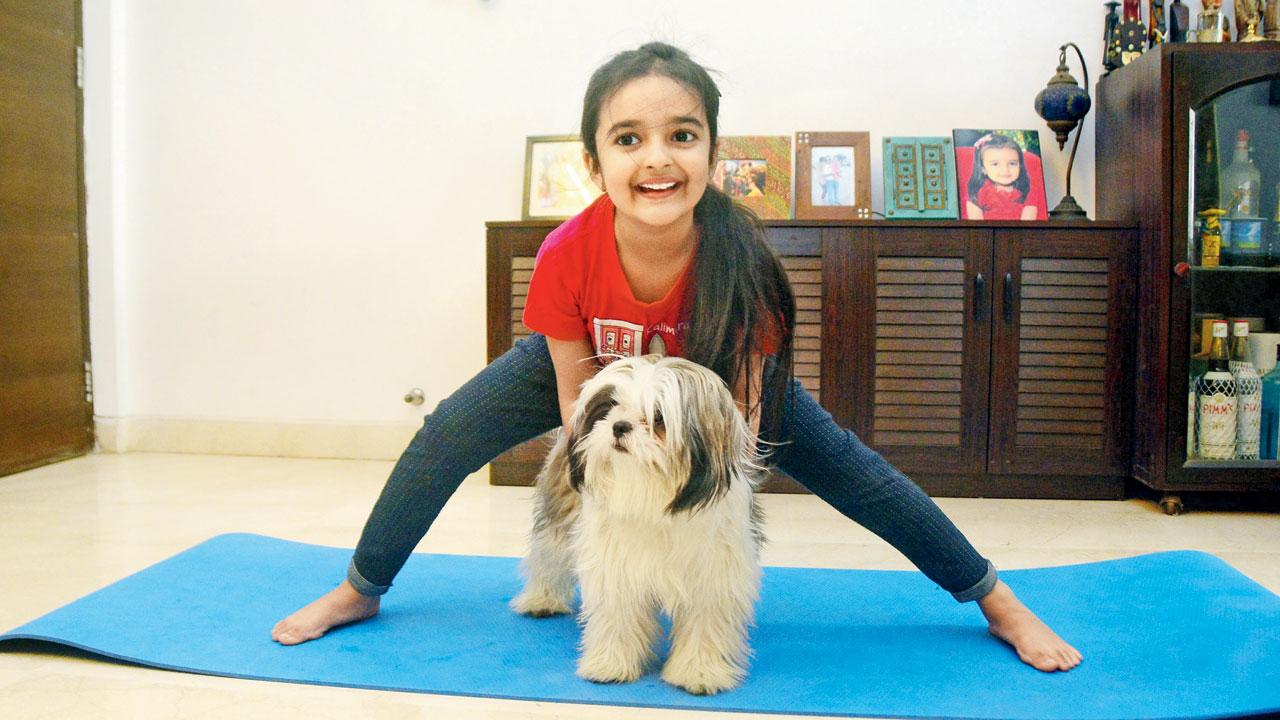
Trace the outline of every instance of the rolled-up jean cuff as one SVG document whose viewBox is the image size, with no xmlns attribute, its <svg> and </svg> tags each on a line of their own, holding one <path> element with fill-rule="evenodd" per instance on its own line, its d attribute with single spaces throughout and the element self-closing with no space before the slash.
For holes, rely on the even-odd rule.
<svg viewBox="0 0 1280 720">
<path fill-rule="evenodd" d="M 994 589 L 997 579 L 997 572 L 993 564 L 988 559 L 987 564 L 987 570 L 982 579 L 968 589 L 958 592 L 952 593 L 954 598 L 959 602 L 963 603 L 977 600 L 983 598 Z"/>
<path fill-rule="evenodd" d="M 390 589 L 390 585 L 383 586 L 374 584 L 363 577 L 356 568 L 353 558 L 348 567 L 347 578 L 349 582 L 358 593 L 367 596 L 380 596 L 386 593 Z"/>
</svg>

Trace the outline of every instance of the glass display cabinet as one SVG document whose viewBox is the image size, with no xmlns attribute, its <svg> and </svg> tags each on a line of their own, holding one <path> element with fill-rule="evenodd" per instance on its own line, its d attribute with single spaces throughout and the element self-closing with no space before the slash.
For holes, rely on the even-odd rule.
<svg viewBox="0 0 1280 720">
<path fill-rule="evenodd" d="M 1280 344 L 1280 43 L 1163 45 L 1101 79 L 1097 85 L 1097 217 L 1139 224 L 1133 477 L 1161 493 L 1166 513 L 1175 514 L 1183 510 L 1181 494 L 1198 492 L 1280 492 L 1280 464 L 1267 443 L 1266 377 L 1255 380 L 1229 357 L 1215 357 L 1214 321 L 1221 321 L 1227 330 L 1216 355 L 1230 352 L 1237 320 L 1249 334 L 1239 351 L 1265 375 L 1275 365 L 1276 345 Z"/>
</svg>

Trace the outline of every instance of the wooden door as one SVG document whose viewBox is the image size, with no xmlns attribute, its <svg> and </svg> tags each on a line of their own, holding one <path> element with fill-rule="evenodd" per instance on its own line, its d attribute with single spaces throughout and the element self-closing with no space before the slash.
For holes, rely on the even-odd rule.
<svg viewBox="0 0 1280 720">
<path fill-rule="evenodd" d="M 1014 229 L 995 230 L 996 251 L 993 326 L 990 462 L 990 473 L 1121 476 L 1129 473 L 1130 429 L 1126 378 L 1130 377 L 1133 291 L 1130 257 L 1132 234 L 1125 230 L 1045 229 L 1032 234 Z"/>
<path fill-rule="evenodd" d="M 884 227 L 852 229 L 852 242 L 842 245 L 833 275 L 841 278 L 844 296 L 841 303 L 853 325 L 834 339 L 848 368 L 842 374 L 849 385 L 837 395 L 848 402 L 836 419 L 846 422 L 867 443 L 908 474 L 951 475 L 982 474 L 986 463 L 990 345 L 991 231 L 979 228 Z"/>
<path fill-rule="evenodd" d="M 80 5 L 73 0 L 0 0 L 0 163 L 0 475 L 88 452 L 92 446 L 92 409 L 86 390 L 87 324 L 84 260 L 80 117 L 81 113 L 77 74 Z"/>
</svg>

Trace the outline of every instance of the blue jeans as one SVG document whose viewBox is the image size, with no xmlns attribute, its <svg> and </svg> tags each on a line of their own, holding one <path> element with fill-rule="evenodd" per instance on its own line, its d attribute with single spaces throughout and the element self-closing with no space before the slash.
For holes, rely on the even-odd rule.
<svg viewBox="0 0 1280 720">
<path fill-rule="evenodd" d="M 521 341 L 442 402 L 429 416 L 397 463 L 369 517 L 348 570 L 348 580 L 363 595 L 379 595 L 387 591 L 393 579 L 462 481 L 503 452 L 561 425 L 554 368 L 543 336 L 536 334 Z M 771 459 L 778 467 L 845 515 L 890 543 L 931 579 L 963 603 L 985 596 L 996 584 L 996 568 L 979 554 L 935 504 L 918 486 L 834 420 L 795 380 L 790 389 L 784 421 L 790 430 L 789 443 L 778 449 Z M 765 404 L 781 400 L 765 396 Z"/>
</svg>

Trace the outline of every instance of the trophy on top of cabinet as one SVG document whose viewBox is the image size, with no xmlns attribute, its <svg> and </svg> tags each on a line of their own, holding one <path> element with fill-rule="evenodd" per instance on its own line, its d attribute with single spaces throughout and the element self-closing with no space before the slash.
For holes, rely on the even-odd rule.
<svg viewBox="0 0 1280 720">
<path fill-rule="evenodd" d="M 1197 26 L 1196 41 L 1200 43 L 1218 43 L 1230 41 L 1229 29 L 1225 20 L 1225 15 L 1220 11 L 1221 0 L 1203 0 L 1203 9 L 1199 16 L 1199 20 Z"/>
<path fill-rule="evenodd" d="M 1141 55 L 1146 46 L 1147 34 L 1146 28 L 1141 19 L 1140 0 L 1123 0 L 1123 18 L 1117 29 L 1117 36 L 1120 48 L 1120 57 L 1122 64 L 1127 65 Z"/>
<path fill-rule="evenodd" d="M 1148 0 L 1148 47 L 1153 47 L 1166 41 L 1168 30 L 1166 25 L 1164 0 Z"/>
<path fill-rule="evenodd" d="M 1104 3 L 1107 8 L 1107 14 L 1104 27 L 1104 72 L 1109 72 L 1122 66 L 1120 55 L 1120 50 L 1118 32 L 1120 21 L 1117 10 L 1120 4 L 1119 0 L 1110 0 Z"/>
<path fill-rule="evenodd" d="M 1251 34 L 1261 40 L 1261 36 L 1256 34 L 1256 27 L 1261 24 L 1261 9 L 1259 0 L 1234 0 L 1236 36 L 1237 40 L 1242 42 L 1255 40 L 1247 39 Z M 1250 22 L 1255 26 L 1255 32 L 1249 33 Z"/>
<path fill-rule="evenodd" d="M 1169 42 L 1181 43 L 1187 41 L 1187 34 L 1189 27 L 1189 8 L 1179 0 L 1173 0 L 1168 8 L 1168 32 L 1167 37 Z"/>
</svg>

